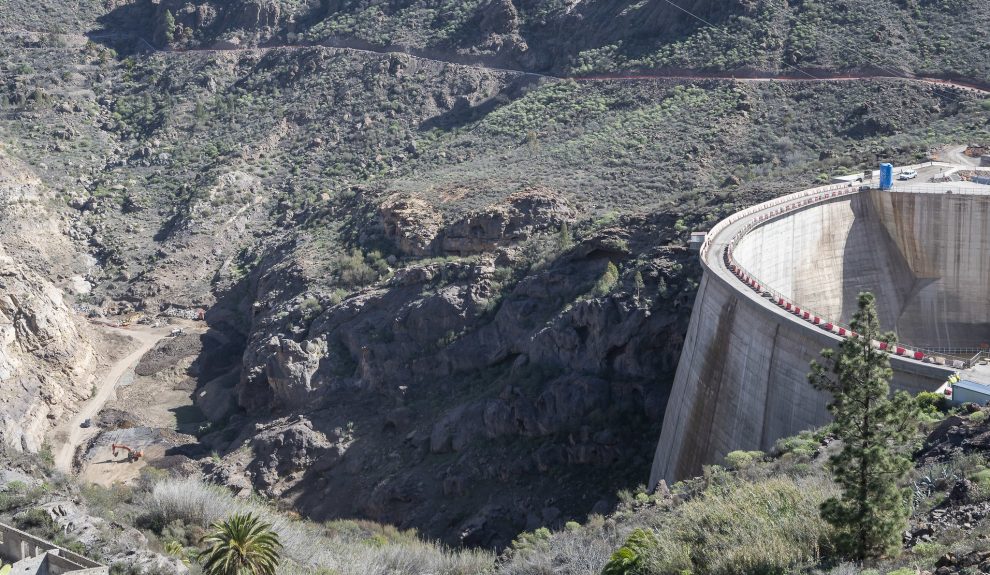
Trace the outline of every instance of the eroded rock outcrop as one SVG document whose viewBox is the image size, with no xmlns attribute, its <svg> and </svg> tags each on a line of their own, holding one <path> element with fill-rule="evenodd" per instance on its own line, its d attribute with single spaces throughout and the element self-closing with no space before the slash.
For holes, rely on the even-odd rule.
<svg viewBox="0 0 990 575">
<path fill-rule="evenodd" d="M 314 428 L 313 424 L 307 417 L 299 416 L 277 421 L 263 428 L 250 442 L 254 456 L 248 468 L 254 489 L 272 496 L 278 496 L 287 488 L 293 485 L 307 473 L 325 473 L 340 462 L 353 438 L 345 428 L 336 428 L 324 432 Z"/>
<path fill-rule="evenodd" d="M 559 230 L 564 223 L 573 221 L 575 213 L 563 198 L 550 190 L 543 188 L 537 188 L 515 193 L 509 196 L 506 202 L 469 215 L 447 227 L 443 233 L 442 248 L 443 252 L 464 255 L 489 251 L 500 245 L 520 242 L 539 232 Z"/>
<path fill-rule="evenodd" d="M 577 503 L 549 498 L 550 486 L 533 487 L 533 497 L 522 503 L 495 495 L 487 512 L 451 524 L 460 500 L 481 489 L 501 494 L 500 485 L 522 480 L 538 486 L 567 469 L 601 469 L 649 463 L 633 445 L 647 435 L 630 436 L 639 421 L 660 421 L 667 393 L 663 377 L 673 369 L 680 350 L 684 314 L 676 310 L 690 306 L 691 286 L 674 283 L 680 266 L 691 257 L 685 248 L 652 247 L 661 236 L 648 224 L 632 231 L 615 228 L 600 230 L 575 245 L 560 242 L 560 228 L 572 212 L 552 193 L 530 192 L 516 195 L 502 207 L 481 212 L 489 231 L 470 240 L 482 254 L 468 258 L 405 264 L 387 279 L 338 300 L 294 287 L 300 295 L 284 300 L 292 276 L 268 273 L 259 280 L 260 299 L 270 290 L 282 296 L 282 303 L 256 302 L 253 328 L 236 392 L 241 409 L 261 423 L 228 443 L 215 436 L 217 451 L 229 453 L 215 476 L 227 484 L 242 485 L 293 500 L 315 518 L 358 514 L 384 521 L 406 522 L 436 534 L 463 533 L 458 541 L 497 546 L 535 520 L 527 509 L 549 509 L 548 518 L 572 517 Z M 350 501 L 327 495 L 343 491 L 362 494 Z M 527 258 L 548 249 L 538 266 Z M 302 308 L 320 310 L 307 318 Z M 650 254 L 637 261 L 632 253 Z M 438 232 L 445 237 L 455 225 Z"/>
<path fill-rule="evenodd" d="M 36 451 L 40 448 L 46 432 L 70 414 L 79 403 L 89 397 L 91 385 L 90 371 L 96 367 L 96 354 L 76 325 L 72 312 L 64 302 L 60 290 L 16 263 L 0 246 L 0 386 L 3 390 L 3 402 L 0 406 L 0 437 L 4 443 L 16 449 Z"/>
<path fill-rule="evenodd" d="M 417 256 L 429 255 L 432 251 L 434 242 L 441 228 L 442 217 L 432 206 L 420 198 L 400 195 L 386 199 L 379 208 L 379 214 L 386 238 L 392 241 L 403 254 Z"/>
<path fill-rule="evenodd" d="M 505 201 L 471 213 L 446 225 L 442 215 L 426 201 L 418 197 L 401 194 L 386 199 L 379 207 L 379 219 L 385 235 L 404 255 L 421 256 L 436 254 L 466 255 L 489 252 L 498 247 L 516 244 L 542 232 L 557 231 L 567 223 L 574 221 L 575 212 L 560 195 L 546 188 L 533 188 L 511 194 Z"/>
<path fill-rule="evenodd" d="M 44 202 L 50 199 L 50 192 L 26 165 L 4 154 L 0 154 L 0 441 L 17 450 L 38 451 L 41 447 L 47 433 L 69 416 L 91 393 L 93 371 L 98 367 L 98 354 L 91 343 L 92 331 L 71 309 L 63 298 L 62 290 L 42 273 L 65 270 L 68 262 L 76 258 Z"/>
</svg>

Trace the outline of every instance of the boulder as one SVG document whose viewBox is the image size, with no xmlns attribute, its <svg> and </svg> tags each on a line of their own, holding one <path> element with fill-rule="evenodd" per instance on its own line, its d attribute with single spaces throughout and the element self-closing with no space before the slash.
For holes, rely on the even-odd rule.
<svg viewBox="0 0 990 575">
<path fill-rule="evenodd" d="M 445 228 L 443 232 L 442 249 L 445 253 L 454 253 L 462 255 L 491 251 L 497 246 L 519 242 L 538 232 L 557 231 L 566 223 L 574 220 L 575 213 L 563 197 L 552 191 L 544 188 L 534 188 L 509 195 L 505 204 L 497 204 L 469 215 Z"/>
<path fill-rule="evenodd" d="M 442 216 L 429 204 L 420 198 L 413 196 L 396 195 L 386 199 L 379 207 L 379 218 L 386 237 L 405 255 L 422 256 L 432 253 L 433 243 L 441 228 Z"/>
<path fill-rule="evenodd" d="M 328 434 L 315 429 L 312 422 L 307 417 L 299 416 L 292 419 L 277 420 L 271 424 L 266 425 L 261 432 L 256 434 L 252 441 L 253 459 L 248 467 L 254 485 L 258 490 L 275 495 L 273 488 L 285 479 L 295 475 L 298 480 L 305 471 L 324 472 L 336 465 L 346 452 L 350 440 L 342 430 L 333 431 Z"/>
</svg>

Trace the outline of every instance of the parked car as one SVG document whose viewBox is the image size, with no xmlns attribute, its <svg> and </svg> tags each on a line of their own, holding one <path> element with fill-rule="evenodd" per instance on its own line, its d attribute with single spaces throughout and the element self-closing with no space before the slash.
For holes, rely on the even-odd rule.
<svg viewBox="0 0 990 575">
<path fill-rule="evenodd" d="M 92 423 L 91 419 L 87 418 L 81 423 L 81 427 L 84 428 L 88 428 L 92 426 Z"/>
<path fill-rule="evenodd" d="M 910 180 L 918 177 L 918 172 L 912 169 L 908 169 L 901 172 L 898 177 L 899 180 Z"/>
</svg>

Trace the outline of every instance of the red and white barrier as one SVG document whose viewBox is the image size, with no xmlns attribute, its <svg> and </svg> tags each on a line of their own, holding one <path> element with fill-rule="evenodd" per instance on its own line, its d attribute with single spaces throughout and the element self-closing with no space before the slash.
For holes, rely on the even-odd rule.
<svg viewBox="0 0 990 575">
<path fill-rule="evenodd" d="M 860 335 L 849 329 L 827 321 L 777 294 L 769 287 L 760 283 L 758 279 L 736 264 L 732 256 L 733 248 L 740 239 L 759 223 L 764 222 L 791 211 L 822 201 L 854 193 L 858 193 L 859 189 L 851 184 L 846 183 L 819 187 L 799 192 L 745 209 L 716 224 L 707 234 L 701 249 L 702 259 L 706 258 L 712 241 L 724 228 L 756 213 L 763 212 L 730 240 L 723 254 L 726 267 L 744 283 L 759 293 L 763 289 L 779 307 L 831 333 L 835 333 L 841 337 L 856 338 Z M 884 342 L 871 341 L 870 346 L 894 354 L 919 361 L 939 362 L 946 363 L 945 358 L 932 358 L 921 351 L 900 346 L 891 346 Z M 953 365 L 963 362 L 953 361 Z"/>
</svg>

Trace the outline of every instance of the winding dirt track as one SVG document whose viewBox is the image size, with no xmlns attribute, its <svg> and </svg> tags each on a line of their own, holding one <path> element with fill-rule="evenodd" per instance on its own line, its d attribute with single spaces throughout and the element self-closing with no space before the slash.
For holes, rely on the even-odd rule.
<svg viewBox="0 0 990 575">
<path fill-rule="evenodd" d="M 151 52 L 167 54 L 245 52 L 264 52 L 283 49 L 288 50 L 321 47 L 360 53 L 379 55 L 399 55 L 444 64 L 480 68 L 495 72 L 515 74 L 550 80 L 571 80 L 581 82 L 610 81 L 698 81 L 711 80 L 747 83 L 770 82 L 830 83 L 875 80 L 898 80 L 946 87 L 984 96 L 990 96 L 990 86 L 986 80 L 950 80 L 941 78 L 918 76 L 908 73 L 901 74 L 822 72 L 808 73 L 804 76 L 775 74 L 686 72 L 679 73 L 639 71 L 630 71 L 584 76 L 566 76 L 547 74 L 512 68 L 500 67 L 493 60 L 482 57 L 453 58 L 440 53 L 401 46 L 376 47 L 363 42 L 345 38 L 335 38 L 322 42 L 215 48 L 182 48 L 178 49 L 157 47 L 142 37 L 134 34 L 108 33 L 90 33 L 86 34 L 58 34 L 62 36 L 70 36 L 81 41 L 109 39 L 130 39 L 139 42 Z M 38 31 L 15 29 L 0 29 L 0 34 L 43 33 Z"/>
<path fill-rule="evenodd" d="M 96 432 L 95 426 L 87 429 L 80 426 L 83 422 L 96 416 L 111 396 L 122 376 L 131 368 L 138 363 L 145 353 L 154 347 L 157 342 L 167 335 L 172 326 L 157 328 L 140 326 L 127 330 L 107 328 L 128 335 L 138 343 L 138 347 L 114 364 L 97 385 L 97 392 L 59 431 L 65 431 L 68 440 L 57 447 L 54 457 L 55 467 L 65 473 L 71 473 L 73 457 L 79 445 Z"/>
</svg>

